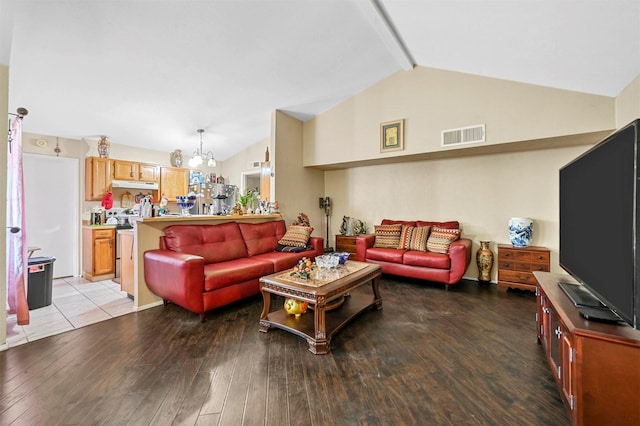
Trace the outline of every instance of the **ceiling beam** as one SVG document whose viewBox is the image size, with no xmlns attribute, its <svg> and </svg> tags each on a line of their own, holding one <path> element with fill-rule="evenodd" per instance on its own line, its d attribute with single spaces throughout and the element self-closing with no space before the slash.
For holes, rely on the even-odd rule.
<svg viewBox="0 0 640 426">
<path fill-rule="evenodd" d="M 355 2 L 370 21 L 377 32 L 390 52 L 396 59 L 399 65 L 405 70 L 413 69 L 416 65 L 415 61 L 409 50 L 406 46 L 399 33 L 387 13 L 386 10 L 379 0 L 371 0 L 367 1 L 357 1 Z"/>
</svg>

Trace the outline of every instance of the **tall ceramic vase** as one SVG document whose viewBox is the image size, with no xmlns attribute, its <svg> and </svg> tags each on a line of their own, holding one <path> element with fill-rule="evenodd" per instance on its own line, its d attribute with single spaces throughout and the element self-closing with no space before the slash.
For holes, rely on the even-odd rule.
<svg viewBox="0 0 640 426">
<path fill-rule="evenodd" d="M 512 217 L 509 221 L 509 231 L 511 242 L 514 247 L 525 247 L 529 246 L 532 240 L 533 234 L 533 223 L 532 219 L 528 218 L 516 217 Z"/>
<path fill-rule="evenodd" d="M 97 148 L 99 155 L 102 158 L 107 158 L 109 157 L 110 149 L 110 143 L 107 138 L 107 136 L 101 136 L 101 137 L 98 143 Z"/>
<path fill-rule="evenodd" d="M 490 241 L 480 241 L 480 247 L 476 254 L 476 259 L 478 270 L 478 281 L 481 283 L 487 283 L 491 281 L 491 271 L 493 264 L 494 260 L 494 256 L 492 252 L 489 247 Z"/>
</svg>

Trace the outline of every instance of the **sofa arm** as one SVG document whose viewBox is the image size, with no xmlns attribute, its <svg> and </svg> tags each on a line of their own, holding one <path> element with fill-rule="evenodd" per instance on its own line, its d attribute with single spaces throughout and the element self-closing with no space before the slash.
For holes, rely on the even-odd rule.
<svg viewBox="0 0 640 426">
<path fill-rule="evenodd" d="M 204 313 L 204 303 L 203 299 L 204 287 L 204 259 L 199 256 L 166 250 L 158 249 L 146 251 L 144 255 L 144 276 L 147 286 L 152 292 L 166 301 L 170 301 L 196 313 Z"/>
<path fill-rule="evenodd" d="M 315 253 L 313 257 L 323 255 L 324 251 L 324 238 L 320 237 L 310 237 L 309 240 L 309 245 L 313 246 L 313 249 Z"/>
<path fill-rule="evenodd" d="M 450 274 L 448 284 L 454 284 L 459 282 L 469 266 L 471 259 L 471 250 L 472 244 L 471 239 L 461 238 L 452 243 L 449 248 L 449 256 L 451 261 Z"/>
<path fill-rule="evenodd" d="M 375 240 L 375 234 L 367 234 L 363 235 L 358 235 L 356 238 L 356 260 L 364 262 L 366 258 L 366 250 L 374 246 Z"/>
</svg>

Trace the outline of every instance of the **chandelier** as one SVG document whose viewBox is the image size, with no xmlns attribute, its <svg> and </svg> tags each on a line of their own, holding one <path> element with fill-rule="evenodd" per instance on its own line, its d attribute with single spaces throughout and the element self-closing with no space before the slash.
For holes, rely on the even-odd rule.
<svg viewBox="0 0 640 426">
<path fill-rule="evenodd" d="M 210 151 L 205 154 L 203 152 L 203 137 L 204 129 L 198 129 L 197 131 L 200 135 L 200 146 L 199 150 L 194 151 L 192 158 L 189 161 L 189 167 L 197 167 L 204 163 L 206 157 L 207 166 L 212 167 L 216 167 L 216 161 L 211 151 Z"/>
</svg>

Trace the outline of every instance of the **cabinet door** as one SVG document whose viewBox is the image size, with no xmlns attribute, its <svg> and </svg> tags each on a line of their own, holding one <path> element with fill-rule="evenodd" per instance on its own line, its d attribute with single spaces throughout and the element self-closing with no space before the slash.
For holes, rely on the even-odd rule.
<svg viewBox="0 0 640 426">
<path fill-rule="evenodd" d="M 119 180 L 138 180 L 138 163 L 126 161 L 118 160 L 114 160 L 114 179 Z"/>
<path fill-rule="evenodd" d="M 171 201 L 176 202 L 176 195 L 188 195 L 188 182 L 189 173 L 188 169 L 168 167 L 162 167 L 160 174 L 160 194 L 166 196 Z"/>
<path fill-rule="evenodd" d="M 144 164 L 140 163 L 142 164 L 138 164 L 138 174 L 137 178 L 139 181 L 154 182 L 158 182 L 160 177 L 160 173 L 158 165 L 148 164 Z"/>
<path fill-rule="evenodd" d="M 575 360 L 576 352 L 573 343 L 573 337 L 561 322 L 560 327 L 561 377 L 561 387 L 563 396 L 572 413 L 575 411 L 575 405 L 576 403 L 574 395 L 575 384 Z"/>
<path fill-rule="evenodd" d="M 95 157 L 91 157 L 86 159 L 85 168 L 85 200 L 101 200 L 110 189 L 112 178 L 112 160 L 104 158 Z"/>
<path fill-rule="evenodd" d="M 115 257 L 114 248 L 114 238 L 98 238 L 94 240 L 94 256 L 93 260 L 94 264 L 94 275 L 110 274 L 114 273 L 114 261 Z"/>
</svg>

